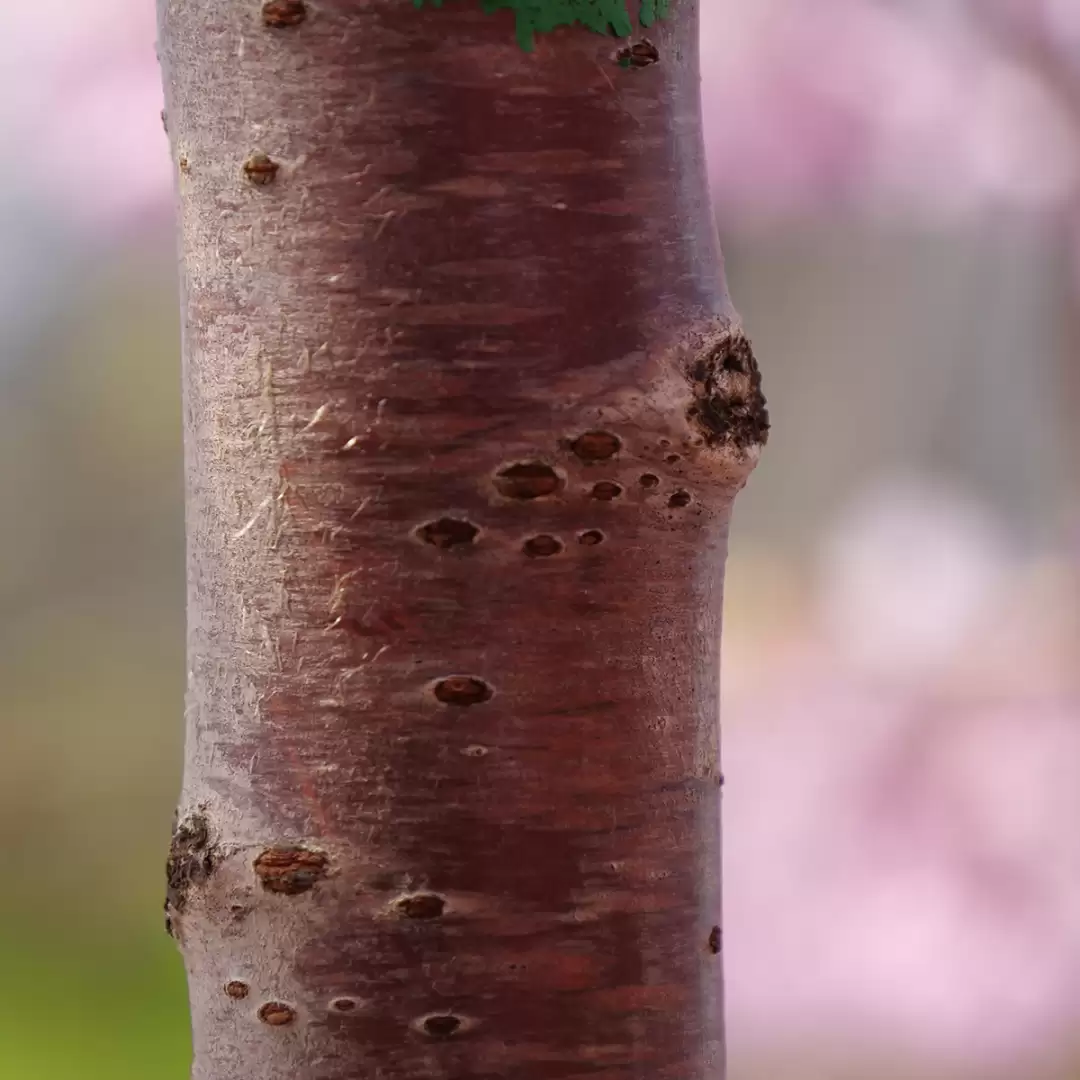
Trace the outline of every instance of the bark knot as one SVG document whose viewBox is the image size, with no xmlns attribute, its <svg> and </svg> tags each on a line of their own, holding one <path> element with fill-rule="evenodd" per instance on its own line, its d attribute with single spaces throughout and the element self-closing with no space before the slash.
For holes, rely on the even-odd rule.
<svg viewBox="0 0 1080 1080">
<path fill-rule="evenodd" d="M 642 40 L 620 50 L 616 55 L 616 61 L 620 67 L 628 69 L 638 69 L 652 66 L 660 61 L 660 52 L 656 45 L 646 37 Z"/>
<path fill-rule="evenodd" d="M 719 955 L 722 949 L 722 933 L 719 926 L 714 926 L 711 931 L 708 940 L 708 950 L 713 955 Z"/>
<path fill-rule="evenodd" d="M 185 909 L 191 889 L 202 885 L 208 880 L 215 867 L 217 852 L 211 841 L 209 824 L 205 815 L 199 811 L 182 819 L 178 817 L 174 825 L 166 867 L 167 888 L 165 906 L 167 931 L 175 937 L 174 916 L 181 914 Z"/>
<path fill-rule="evenodd" d="M 692 428 L 702 437 L 706 445 L 713 448 L 727 448 L 742 454 L 758 449 L 766 443 L 770 424 L 760 373 L 750 342 L 742 333 L 728 331 L 713 341 L 691 361 L 686 372 L 694 396 L 687 415 Z"/>
</svg>

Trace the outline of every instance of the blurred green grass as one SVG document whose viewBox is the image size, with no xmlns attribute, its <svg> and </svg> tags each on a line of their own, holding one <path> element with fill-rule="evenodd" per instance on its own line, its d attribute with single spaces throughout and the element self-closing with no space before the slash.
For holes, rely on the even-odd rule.
<svg viewBox="0 0 1080 1080">
<path fill-rule="evenodd" d="M 181 1080 L 189 1071 L 189 1036 L 183 968 L 176 946 L 163 932 L 163 863 L 180 776 L 184 663 L 182 479 L 176 291 L 168 243 L 155 243 L 90 268 L 73 294 L 53 298 L 54 316 L 28 356 L 16 357 L 0 399 L 0 499 L 7 510 L 0 532 L 0 677 L 4 741 L 0 764 L 0 856 L 5 867 L 0 916 L 0 1080 Z"/>
<path fill-rule="evenodd" d="M 157 924 L 106 925 L 99 921 L 61 923 L 34 910 L 0 909 L 4 930 L 0 935 L 0 962 L 5 976 L 0 981 L 0 1079 L 9 1080 L 181 1080 L 188 1075 L 189 1045 L 183 972 L 176 949 Z"/>
</svg>

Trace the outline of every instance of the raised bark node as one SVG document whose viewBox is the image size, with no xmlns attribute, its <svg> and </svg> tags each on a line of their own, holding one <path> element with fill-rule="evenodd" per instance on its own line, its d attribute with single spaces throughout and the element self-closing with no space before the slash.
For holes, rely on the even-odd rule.
<svg viewBox="0 0 1080 1080">
<path fill-rule="evenodd" d="M 297 895 L 308 891 L 327 874 L 329 861 L 325 853 L 297 846 L 290 846 L 266 849 L 255 859 L 254 870 L 264 889 L 270 892 L 288 895 Z"/>
<path fill-rule="evenodd" d="M 691 362 L 687 371 L 693 394 L 693 401 L 688 411 L 688 421 L 709 447 L 731 449 L 741 456 L 761 448 L 767 441 L 770 423 L 759 370 L 750 342 L 741 332 L 727 331 L 708 343 Z"/>
<path fill-rule="evenodd" d="M 243 166 L 243 173 L 250 182 L 258 186 L 265 186 L 271 184 L 276 178 L 280 168 L 279 164 L 263 152 L 255 152 L 248 157 Z"/>
<path fill-rule="evenodd" d="M 175 823 L 166 866 L 167 887 L 166 898 L 166 930 L 174 934 L 173 916 L 181 914 L 185 909 L 191 889 L 202 885 L 208 880 L 215 867 L 216 852 L 211 842 L 209 822 L 202 812 L 196 812 Z"/>
<path fill-rule="evenodd" d="M 641 40 L 620 50 L 616 55 L 616 60 L 620 67 L 638 69 L 652 66 L 660 61 L 660 52 L 656 45 L 646 37 Z"/>
</svg>

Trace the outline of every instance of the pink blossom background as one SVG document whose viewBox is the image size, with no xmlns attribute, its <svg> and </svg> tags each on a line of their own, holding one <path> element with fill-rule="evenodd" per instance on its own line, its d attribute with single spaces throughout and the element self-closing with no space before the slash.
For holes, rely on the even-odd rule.
<svg viewBox="0 0 1080 1080">
<path fill-rule="evenodd" d="M 923 414 L 953 386 L 952 418 L 986 411 L 992 431 L 959 439 L 983 459 L 997 453 L 1032 462 L 1025 476 L 1046 474 L 1045 455 L 1069 456 L 1071 334 L 1080 206 L 1080 3 L 1061 0 L 703 0 L 703 89 L 714 190 L 735 293 L 763 350 L 769 389 L 784 425 L 741 506 L 731 562 L 725 650 L 726 935 L 733 1078 L 1080 1076 L 1080 720 L 1076 706 L 1074 491 L 1068 479 L 1049 485 L 1036 510 L 952 473 L 933 455 L 874 450 L 892 427 L 929 444 L 938 430 Z M 0 607 L 37 653 L 10 649 L 0 679 L 16 700 L 8 794 L 0 799 L 0 844 L 23 859 L 22 824 L 58 853 L 82 848 L 88 798 L 123 829 L 135 803 L 164 821 L 135 836 L 153 875 L 175 780 L 178 631 L 168 630 L 158 653 L 141 654 L 130 629 L 180 619 L 179 593 L 173 559 L 179 526 L 170 174 L 149 0 L 41 0 L 6 10 L 0 98 L 0 227 L 21 240 L 0 257 L 0 317 L 13 333 L 29 310 L 40 316 L 0 358 L 5 388 L 1 488 L 27 520 L 1 542 Z M 54 741 L 44 737 L 67 707 L 86 710 L 84 676 L 72 674 L 69 698 L 22 681 L 58 642 L 88 642 L 78 597 L 97 620 L 94 671 L 115 669 L 115 683 L 99 685 L 95 730 L 125 747 L 119 764 L 76 726 Z M 935 288 L 947 301 L 936 315 L 902 296 L 882 267 L 901 264 L 896 237 L 928 236 L 936 254 L 910 272 L 919 279 L 950 253 L 975 251 L 963 273 L 977 277 L 987 235 L 1005 276 L 954 295 L 951 270 Z M 944 383 L 957 334 L 988 325 L 995 340 L 1030 322 L 1019 360 L 1001 377 L 988 344 Z M 180 1056 L 158 1035 L 148 1050 L 132 1041 L 131 1075 L 181 1076 Z M 66 1075 L 41 1044 L 26 1049 L 12 1077 Z M 933 323 L 935 333 L 899 362 L 889 359 L 896 330 Z M 886 420 L 854 421 L 844 395 L 863 386 Z M 846 355 L 814 382 L 845 377 L 839 399 L 807 384 L 805 370 Z M 59 932 L 28 900 L 17 914 L 53 937 Z M 41 870 L 55 895 L 67 886 L 59 856 Z M 889 404 L 913 380 L 921 390 L 912 407 Z M 162 705 L 153 727 L 141 719 L 147 694 Z M 1045 452 L 1032 433 L 1062 429 Z M 152 980 L 146 994 L 182 1007 Z M 73 550 L 88 564 L 65 578 Z M 130 725 L 114 718 L 131 693 Z M 97 551 L 129 551 L 116 566 Z"/>
</svg>

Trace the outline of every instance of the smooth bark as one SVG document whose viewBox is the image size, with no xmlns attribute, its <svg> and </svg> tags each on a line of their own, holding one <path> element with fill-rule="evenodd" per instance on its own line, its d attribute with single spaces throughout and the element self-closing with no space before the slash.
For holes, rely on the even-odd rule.
<svg viewBox="0 0 1080 1080">
<path fill-rule="evenodd" d="M 169 864 L 169 921 L 189 969 L 197 1080 L 698 1078 L 723 1076 L 719 846 L 718 662 L 723 564 L 731 501 L 749 473 L 768 428 L 756 366 L 728 301 L 707 192 L 699 118 L 696 0 L 681 0 L 647 35 L 655 49 L 576 29 L 542 36 L 531 54 L 517 46 L 512 16 L 462 1 L 418 11 L 409 0 L 326 0 L 308 5 L 227 0 L 160 0 L 168 125 L 177 167 L 183 278 L 189 564 L 189 683 L 185 780 Z"/>
</svg>

